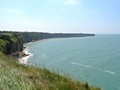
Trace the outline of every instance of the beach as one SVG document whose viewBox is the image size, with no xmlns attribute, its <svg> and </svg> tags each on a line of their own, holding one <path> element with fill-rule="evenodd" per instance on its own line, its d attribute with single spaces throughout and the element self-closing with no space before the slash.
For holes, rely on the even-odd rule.
<svg viewBox="0 0 120 90">
<path fill-rule="evenodd" d="M 26 65 L 27 65 L 27 62 L 30 57 L 34 55 L 30 53 L 29 54 L 29 49 L 30 51 L 29 47 L 25 47 L 21 53 L 20 51 L 20 55 L 18 59 L 19 63 Z"/>
</svg>

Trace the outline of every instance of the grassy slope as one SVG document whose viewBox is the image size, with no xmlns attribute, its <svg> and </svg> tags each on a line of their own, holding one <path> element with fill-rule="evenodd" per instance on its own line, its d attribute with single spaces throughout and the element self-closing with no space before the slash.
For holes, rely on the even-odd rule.
<svg viewBox="0 0 120 90">
<path fill-rule="evenodd" d="M 93 87 L 89 87 L 87 83 L 85 84 L 81 84 L 80 82 L 74 81 L 69 78 L 65 78 L 56 74 L 45 69 L 33 67 L 27 66 L 22 65 L 17 63 L 16 60 L 7 57 L 1 53 L 0 54 L 0 90 L 100 90 L 100 89 Z"/>
</svg>

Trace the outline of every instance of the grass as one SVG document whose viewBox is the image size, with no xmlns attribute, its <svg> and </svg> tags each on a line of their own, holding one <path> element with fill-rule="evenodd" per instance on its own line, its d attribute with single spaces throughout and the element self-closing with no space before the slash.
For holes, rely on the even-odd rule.
<svg viewBox="0 0 120 90">
<path fill-rule="evenodd" d="M 92 87 L 94 86 L 89 86 L 88 83 L 81 83 L 77 81 L 72 80 L 71 78 L 63 77 L 53 72 L 51 72 L 44 68 L 33 67 L 31 66 L 26 66 L 18 63 L 17 60 L 10 58 L 6 56 L 1 53 L 0 54 L 0 90 L 101 90 L 100 88 Z"/>
</svg>

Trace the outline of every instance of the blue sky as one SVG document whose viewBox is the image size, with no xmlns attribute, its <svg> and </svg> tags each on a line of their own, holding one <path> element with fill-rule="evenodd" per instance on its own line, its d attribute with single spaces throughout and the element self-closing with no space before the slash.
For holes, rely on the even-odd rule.
<svg viewBox="0 0 120 90">
<path fill-rule="evenodd" d="M 74 32 L 75 33 L 93 33 L 104 34 L 102 33 L 109 34 L 116 34 L 120 33 L 120 0 L 0 0 L 0 30 L 4 30 L 21 31 L 32 31 L 47 32 L 70 33 Z"/>
</svg>

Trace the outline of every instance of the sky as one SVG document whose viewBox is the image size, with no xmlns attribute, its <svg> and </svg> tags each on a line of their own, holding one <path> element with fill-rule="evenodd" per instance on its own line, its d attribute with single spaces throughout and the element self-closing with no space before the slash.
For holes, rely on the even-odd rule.
<svg viewBox="0 0 120 90">
<path fill-rule="evenodd" d="M 0 30 L 15 31 L 29 31 L 42 32 L 61 33 L 87 33 L 106 34 L 120 34 L 120 0 L 0 0 Z"/>
</svg>

